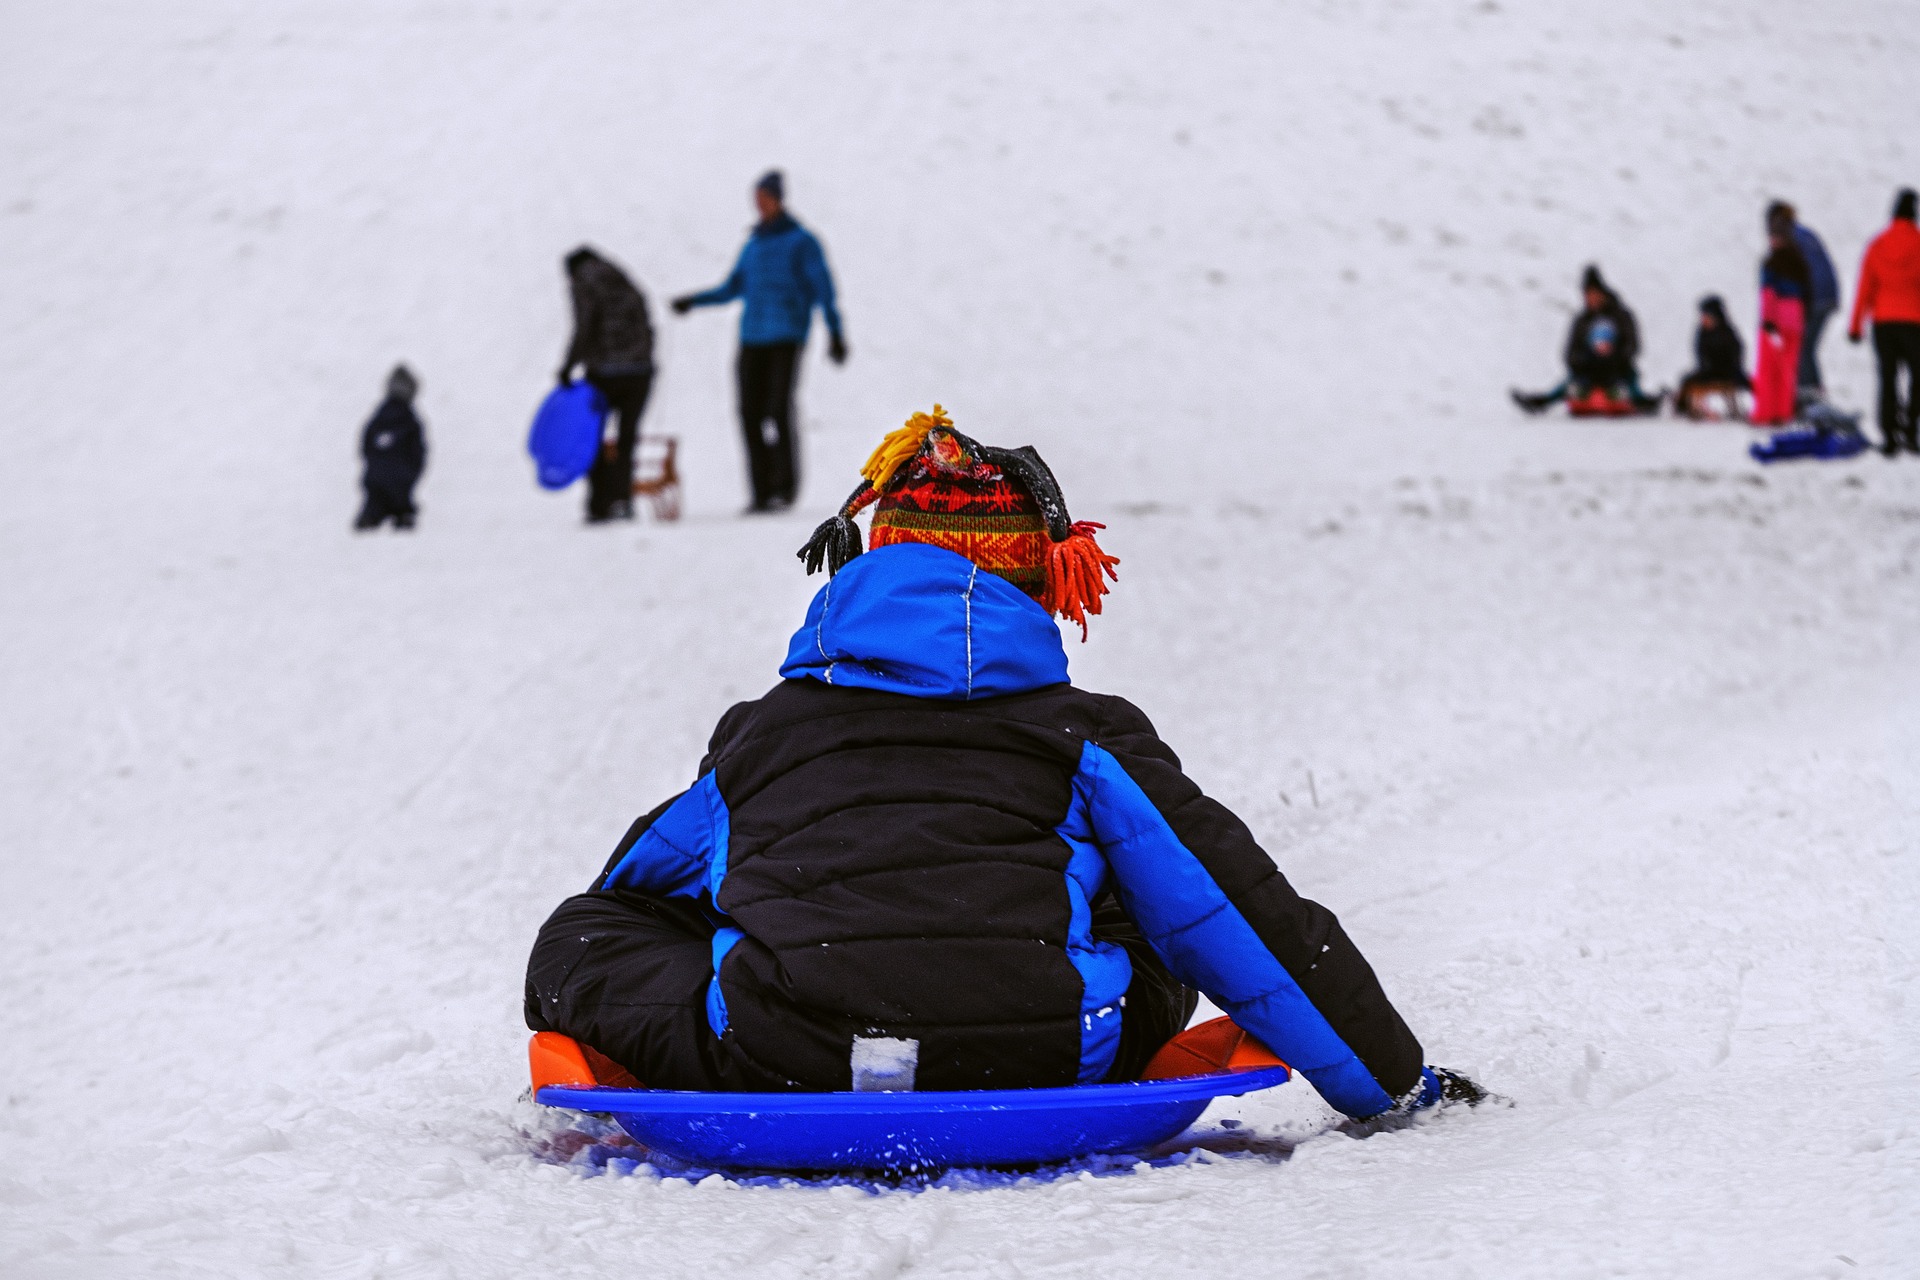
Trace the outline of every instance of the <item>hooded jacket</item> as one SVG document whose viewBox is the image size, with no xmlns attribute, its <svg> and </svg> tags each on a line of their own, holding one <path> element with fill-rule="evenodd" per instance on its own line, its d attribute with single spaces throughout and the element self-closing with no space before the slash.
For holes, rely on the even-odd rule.
<svg viewBox="0 0 1920 1280">
<path fill-rule="evenodd" d="M 784 211 L 772 219 L 755 225 L 728 278 L 716 288 L 691 295 L 687 300 L 694 306 L 720 305 L 744 297 L 739 338 L 742 345 L 804 344 L 809 334 L 812 310 L 818 306 L 832 336 L 842 337 L 842 322 L 837 308 L 834 284 L 818 239 Z"/>
<path fill-rule="evenodd" d="M 1703 310 L 1712 314 L 1717 323 L 1710 328 L 1703 324 L 1697 327 L 1695 337 L 1696 368 L 1693 375 L 1704 380 L 1735 382 L 1744 385 L 1748 382 L 1744 367 L 1744 343 L 1724 310 L 1724 306 L 1716 297 Z"/>
<path fill-rule="evenodd" d="M 815 596 L 771 693 L 723 716 L 692 788 L 636 822 L 593 887 L 697 901 L 717 924 L 706 1016 L 721 1053 L 773 1088 L 847 1090 L 855 1037 L 917 1040 L 920 1090 L 1057 1086 L 1104 1080 L 1113 1064 L 1131 966 L 1123 949 L 1093 936 L 1091 907 L 1112 892 L 1176 979 L 1201 990 L 1351 1116 L 1375 1115 L 1422 1087 L 1422 1050 L 1331 912 L 1297 895 L 1243 823 L 1193 785 L 1144 715 L 1126 701 L 1073 688 L 1057 623 L 1026 593 L 949 550 L 908 542 L 857 557 Z"/>
<path fill-rule="evenodd" d="M 1564 356 L 1569 373 L 1582 381 L 1605 384 L 1621 381 L 1633 375 L 1639 349 L 1639 338 L 1636 318 L 1611 291 L 1606 291 L 1607 302 L 1598 310 L 1584 310 L 1576 316 L 1569 330 Z M 1593 347 L 1603 326 L 1611 329 L 1611 349 L 1603 355 Z"/>
<path fill-rule="evenodd" d="M 364 463 L 363 486 L 397 495 L 409 495 L 423 472 L 427 451 L 422 424 L 407 400 L 399 395 L 388 395 L 363 428 L 360 450 Z"/>
<path fill-rule="evenodd" d="M 588 251 L 570 264 L 568 272 L 575 328 L 565 357 L 565 368 L 583 364 L 589 375 L 627 376 L 648 373 L 653 367 L 653 332 L 643 292 L 614 264 Z"/>
<path fill-rule="evenodd" d="M 1896 217 L 1868 248 L 1864 256 L 1849 329 L 1857 338 L 1868 316 L 1876 323 L 1920 323 L 1920 229 L 1912 219 Z"/>
</svg>

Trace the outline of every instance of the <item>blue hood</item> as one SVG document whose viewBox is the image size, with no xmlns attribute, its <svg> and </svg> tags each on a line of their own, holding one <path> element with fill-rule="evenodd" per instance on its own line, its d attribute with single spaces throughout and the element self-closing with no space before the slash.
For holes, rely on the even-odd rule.
<svg viewBox="0 0 1920 1280">
<path fill-rule="evenodd" d="M 904 542 L 859 555 L 816 594 L 779 673 L 786 678 L 810 677 L 836 686 L 868 688 L 929 698 L 962 700 L 1003 696 L 1068 681 L 1067 661 L 1058 625 L 1038 603 L 1015 586 L 956 553 L 924 544 Z"/>
</svg>

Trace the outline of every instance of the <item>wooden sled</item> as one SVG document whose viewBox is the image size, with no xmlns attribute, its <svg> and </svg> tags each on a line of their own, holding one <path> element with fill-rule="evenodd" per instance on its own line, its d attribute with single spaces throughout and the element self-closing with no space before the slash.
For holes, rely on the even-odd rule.
<svg viewBox="0 0 1920 1280">
<path fill-rule="evenodd" d="M 1739 383 L 1729 380 L 1695 383 L 1684 387 L 1676 398 L 1676 408 L 1681 415 L 1696 422 L 1730 421 L 1747 422 L 1750 406 L 1750 394 Z"/>
<path fill-rule="evenodd" d="M 634 497 L 648 500 L 656 520 L 667 522 L 676 521 L 681 515 L 681 487 L 677 469 L 677 437 L 664 437 L 659 439 L 643 438 L 636 476 L 632 490 Z M 657 454 L 653 462 L 654 470 L 648 475 L 648 453 Z"/>
</svg>

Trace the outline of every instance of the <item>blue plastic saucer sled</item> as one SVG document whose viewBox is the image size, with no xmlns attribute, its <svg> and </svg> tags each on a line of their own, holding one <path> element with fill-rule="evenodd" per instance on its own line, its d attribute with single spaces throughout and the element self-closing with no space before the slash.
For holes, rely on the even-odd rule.
<svg viewBox="0 0 1920 1280">
<path fill-rule="evenodd" d="M 535 1100 L 541 1104 L 612 1115 L 639 1144 L 692 1164 L 723 1169 L 813 1170 L 910 1172 L 945 1168 L 1037 1165 L 1097 1154 L 1146 1150 L 1175 1136 L 1192 1124 L 1215 1097 L 1240 1095 L 1282 1084 L 1290 1078 L 1289 1068 L 1227 1018 L 1220 1018 L 1192 1028 L 1161 1049 L 1139 1082 L 1047 1088 L 935 1092 L 724 1093 L 646 1089 L 602 1056 L 555 1032 L 536 1033 L 529 1047 Z"/>
<path fill-rule="evenodd" d="M 606 413 L 605 397 L 590 383 L 583 380 L 553 388 L 538 409 L 528 440 L 528 449 L 535 462 L 538 482 L 542 487 L 553 491 L 566 488 L 587 473 L 599 452 Z"/>
<path fill-rule="evenodd" d="M 1793 459 L 1837 460 L 1855 456 L 1870 447 L 1860 431 L 1860 414 L 1846 413 L 1825 402 L 1817 400 L 1803 410 L 1802 416 L 1807 426 L 1775 432 L 1768 441 L 1751 445 L 1749 451 L 1754 460 L 1764 464 Z"/>
</svg>

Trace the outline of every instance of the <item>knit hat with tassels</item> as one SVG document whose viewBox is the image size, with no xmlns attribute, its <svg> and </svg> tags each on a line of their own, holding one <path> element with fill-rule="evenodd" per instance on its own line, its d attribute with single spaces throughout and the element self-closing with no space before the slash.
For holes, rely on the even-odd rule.
<svg viewBox="0 0 1920 1280">
<path fill-rule="evenodd" d="M 798 554 L 810 574 L 825 566 L 832 575 L 863 551 L 855 516 L 870 504 L 874 509 L 869 545 L 873 549 L 901 542 L 919 542 L 950 550 L 1021 588 L 1051 612 L 1080 625 L 1085 640 L 1088 615 L 1097 615 L 1119 560 L 1100 550 L 1093 535 L 1103 524 L 1071 521 L 1054 475 L 1033 448 L 1004 449 L 983 445 L 956 431 L 937 403 L 931 414 L 917 413 L 883 440 L 862 468 L 863 479 L 836 515 L 821 524 Z"/>
</svg>

